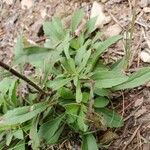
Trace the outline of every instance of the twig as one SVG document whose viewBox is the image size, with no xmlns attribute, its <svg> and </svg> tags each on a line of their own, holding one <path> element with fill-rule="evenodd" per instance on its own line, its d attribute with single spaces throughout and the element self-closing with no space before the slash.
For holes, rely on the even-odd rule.
<svg viewBox="0 0 150 150">
<path fill-rule="evenodd" d="M 39 43 L 45 41 L 46 39 L 46 37 L 44 37 L 36 41 L 35 42 L 35 43 Z"/>
<path fill-rule="evenodd" d="M 127 121 L 130 117 L 134 116 L 134 114 L 141 108 L 141 105 L 135 109 L 132 113 L 122 120 Z"/>
<path fill-rule="evenodd" d="M 123 102 L 122 106 L 123 104 L 122 109 L 122 118 L 124 116 L 125 110 L 125 103 L 124 98 L 124 94 L 125 93 L 121 92 L 123 101 L 122 104 Z"/>
<path fill-rule="evenodd" d="M 128 146 L 132 141 L 136 135 L 142 124 L 140 124 L 134 132 L 131 137 L 128 141 L 126 145 L 124 146 L 122 150 L 126 150 L 126 149 Z"/>
<path fill-rule="evenodd" d="M 30 85 L 36 89 L 36 90 L 45 95 L 48 95 L 48 93 L 47 93 L 40 87 L 35 83 L 25 76 L 21 74 L 17 71 L 12 68 L 8 65 L 1 61 L 0 62 L 0 67 L 1 67 L 6 70 L 13 74 L 15 76 L 23 80 Z"/>
<path fill-rule="evenodd" d="M 134 60 L 137 55 L 138 48 L 139 48 L 141 44 L 143 39 L 142 40 L 142 35 L 141 33 L 140 38 L 138 42 L 136 47 L 135 47 L 131 56 L 131 59 L 129 61 L 129 66 L 130 68 Z"/>
<path fill-rule="evenodd" d="M 106 10 L 111 17 L 114 21 L 115 22 L 123 29 L 124 29 L 124 28 L 114 15 L 107 9 L 108 10 Z"/>
</svg>

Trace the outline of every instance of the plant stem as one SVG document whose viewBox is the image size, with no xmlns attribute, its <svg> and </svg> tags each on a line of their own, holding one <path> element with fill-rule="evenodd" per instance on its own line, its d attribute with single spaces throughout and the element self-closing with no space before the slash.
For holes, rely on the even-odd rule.
<svg viewBox="0 0 150 150">
<path fill-rule="evenodd" d="M 31 86 L 35 88 L 36 90 L 45 95 L 48 95 L 48 93 L 47 93 L 40 87 L 35 83 L 25 76 L 21 74 L 17 71 L 12 68 L 8 65 L 1 61 L 0 62 L 0 67 L 1 67 L 6 70 L 13 74 L 15 76 L 23 80 Z"/>
</svg>

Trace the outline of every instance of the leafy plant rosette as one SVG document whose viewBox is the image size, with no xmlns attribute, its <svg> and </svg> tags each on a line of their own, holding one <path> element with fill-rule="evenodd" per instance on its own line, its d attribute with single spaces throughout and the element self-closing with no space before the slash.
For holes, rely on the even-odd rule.
<svg viewBox="0 0 150 150">
<path fill-rule="evenodd" d="M 44 149 L 48 146 L 56 144 L 70 138 L 71 133 L 75 133 L 79 136 L 78 141 L 81 141 L 81 146 L 82 150 L 98 150 L 100 142 L 98 143 L 95 135 L 97 131 L 104 130 L 108 128 L 114 128 L 123 126 L 123 118 L 117 114 L 115 110 L 111 110 L 110 101 L 109 97 L 110 93 L 115 91 L 137 87 L 150 81 L 150 67 L 143 68 L 134 73 L 127 75 L 123 72 L 123 66 L 124 58 L 111 66 L 106 65 L 101 58 L 101 54 L 106 51 L 108 47 L 122 39 L 122 36 L 113 36 L 104 41 L 100 41 L 101 32 L 96 32 L 95 23 L 97 18 L 92 18 L 87 22 L 84 30 L 79 36 L 75 36 L 75 32 L 80 24 L 84 15 L 83 9 L 73 13 L 70 29 L 65 29 L 59 18 L 53 18 L 51 22 L 44 22 L 43 27 L 44 32 L 47 37 L 43 47 L 33 44 L 32 44 L 22 37 L 18 38 L 15 50 L 15 57 L 14 66 L 18 65 L 21 70 L 26 63 L 30 63 L 35 67 L 35 71 L 34 75 L 27 76 L 44 90 L 46 94 L 40 93 L 40 91 L 36 91 L 32 87 L 21 80 L 14 77 L 7 73 L 5 77 L 1 76 L 0 87 L 0 106 L 1 110 L 0 125 L 0 149 L 23 150 L 28 149 L 30 146 L 33 150 Z M 23 86 L 27 87 L 25 95 L 21 93 Z M 1 74 L 5 73 L 3 70 Z"/>
</svg>

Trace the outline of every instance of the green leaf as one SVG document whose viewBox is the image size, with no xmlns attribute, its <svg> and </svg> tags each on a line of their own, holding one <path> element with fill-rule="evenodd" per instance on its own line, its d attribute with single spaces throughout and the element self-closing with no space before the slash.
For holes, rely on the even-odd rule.
<svg viewBox="0 0 150 150">
<path fill-rule="evenodd" d="M 97 65 L 96 63 L 94 70 L 92 71 L 95 73 L 99 71 L 109 71 L 111 69 L 107 66 L 106 66 L 102 60 L 97 61 Z"/>
<path fill-rule="evenodd" d="M 63 87 L 57 92 L 60 94 L 61 98 L 66 99 L 74 99 L 75 97 L 72 91 L 68 88 Z"/>
<path fill-rule="evenodd" d="M 35 150 L 39 150 L 40 145 L 40 141 L 38 133 L 38 129 L 39 117 L 35 117 L 32 122 L 30 129 L 30 131 L 29 136 L 31 141 L 30 141 L 32 149 Z"/>
<path fill-rule="evenodd" d="M 77 124 L 79 128 L 79 130 L 84 131 L 82 132 L 86 132 L 88 128 L 89 127 L 85 124 L 86 120 L 86 116 L 87 110 L 85 106 L 83 105 L 81 105 L 80 110 L 78 114 L 77 120 Z"/>
<path fill-rule="evenodd" d="M 66 73 L 73 75 L 71 74 L 76 74 L 75 62 L 74 61 L 72 58 L 67 59 L 69 60 L 66 59 L 61 62 L 64 70 L 68 72 Z"/>
<path fill-rule="evenodd" d="M 109 100 L 107 98 L 103 97 L 99 97 L 95 99 L 94 103 L 94 107 L 97 108 L 101 108 L 105 107 L 109 104 Z"/>
<path fill-rule="evenodd" d="M 115 71 L 122 71 L 124 69 L 125 59 L 126 58 L 121 58 L 123 59 L 120 59 L 114 63 L 111 67 L 112 70 Z"/>
<path fill-rule="evenodd" d="M 67 59 L 70 59 L 69 49 L 70 45 L 69 40 L 70 42 L 70 37 L 69 33 L 68 33 L 65 38 L 63 42 L 62 42 L 65 55 Z"/>
<path fill-rule="evenodd" d="M 28 40 L 23 37 L 19 37 L 21 38 L 18 38 L 15 50 L 15 59 L 14 63 L 16 64 L 19 63 L 23 64 L 27 62 L 29 62 L 34 65 L 37 63 L 41 63 L 41 62 L 43 63 L 45 59 L 46 58 L 50 55 L 52 51 L 51 50 L 53 49 L 38 46 L 33 44 L 29 42 L 28 41 Z"/>
<path fill-rule="evenodd" d="M 82 95 L 83 95 L 82 100 L 83 103 L 87 103 L 89 100 L 90 94 L 87 92 L 83 92 Z"/>
<path fill-rule="evenodd" d="M 13 131 L 13 136 L 18 139 L 23 140 L 24 138 L 23 131 L 20 129 L 16 130 L 14 133 Z"/>
<path fill-rule="evenodd" d="M 9 91 L 9 97 L 14 104 L 16 107 L 17 105 L 17 94 L 16 96 L 17 85 L 17 83 L 18 85 L 17 80 L 14 80 L 10 86 Z"/>
<path fill-rule="evenodd" d="M 115 43 L 123 37 L 119 35 L 118 35 L 116 36 L 111 37 L 104 41 L 100 43 L 100 44 L 96 50 L 92 57 L 91 67 L 93 68 L 98 60 L 100 55 L 101 54 L 109 47 L 113 44 Z"/>
<path fill-rule="evenodd" d="M 69 83 L 72 79 L 73 78 L 69 78 L 65 79 L 59 78 L 60 79 L 51 80 L 47 82 L 47 87 L 54 89 L 52 90 L 57 90 L 62 87 Z"/>
<path fill-rule="evenodd" d="M 147 67 L 143 68 L 136 72 L 130 75 L 128 80 L 125 82 L 121 84 L 114 87 L 113 86 L 113 90 L 117 90 L 126 89 L 133 88 L 144 84 L 150 81 L 150 67 Z"/>
<path fill-rule="evenodd" d="M 13 136 L 12 132 L 10 130 L 9 132 L 6 136 L 6 145 L 9 146 L 12 140 Z"/>
<path fill-rule="evenodd" d="M 55 142 L 58 142 L 58 140 L 64 128 L 64 125 L 62 125 L 56 132 L 54 135 L 54 136 L 51 137 L 47 143 L 47 144 L 51 144 L 50 145 L 57 143 Z"/>
<path fill-rule="evenodd" d="M 36 104 L 35 104 L 31 106 L 27 106 L 16 108 L 7 112 L 5 115 L 1 116 L 0 121 L 0 129 L 2 130 L 8 127 L 10 127 L 14 125 L 20 124 L 29 120 L 36 116 L 38 114 L 45 110 L 48 106 L 48 104 L 44 102 Z"/>
<path fill-rule="evenodd" d="M 124 119 L 113 110 L 110 110 L 106 108 L 99 108 L 95 110 L 97 111 L 96 112 L 102 115 L 103 115 L 104 119 L 106 120 L 107 126 L 111 128 L 116 127 L 114 128 L 121 127 L 122 127 L 124 123 L 123 120 Z"/>
<path fill-rule="evenodd" d="M 6 93 L 9 89 L 11 85 L 14 81 L 14 79 L 9 78 L 5 78 L 1 81 L 0 82 L 0 93 L 5 94 L 6 94 Z"/>
<path fill-rule="evenodd" d="M 111 92 L 107 89 L 98 88 L 94 88 L 94 93 L 100 96 L 107 96 L 108 97 Z"/>
<path fill-rule="evenodd" d="M 69 60 L 68 58 L 68 63 L 70 67 L 70 68 L 72 71 L 72 72 L 76 74 L 76 70 L 75 63 L 74 59 L 70 58 Z"/>
<path fill-rule="evenodd" d="M 45 59 L 50 57 L 50 56 L 55 54 L 57 52 L 52 51 L 52 49 L 41 47 L 35 46 L 31 46 L 33 47 L 29 47 L 23 48 L 22 54 L 20 54 L 20 56 L 15 62 L 15 63 L 19 63 L 23 64 L 27 62 L 29 62 L 34 65 L 37 66 L 41 66 L 39 65 L 44 64 L 44 61 Z"/>
<path fill-rule="evenodd" d="M 81 45 L 79 39 L 77 38 L 75 38 L 71 40 L 70 43 L 70 47 L 75 50 L 78 50 L 79 49 Z"/>
<path fill-rule="evenodd" d="M 43 28 L 45 35 L 47 35 L 51 38 L 58 42 L 60 41 L 64 38 L 65 34 L 65 32 L 62 26 L 62 24 L 59 18 L 54 17 L 51 22 L 44 22 L 43 27 Z"/>
<path fill-rule="evenodd" d="M 84 55 L 86 52 L 86 46 L 84 44 L 79 50 L 78 48 L 75 58 L 75 63 L 78 65 L 80 65 L 84 57 Z"/>
<path fill-rule="evenodd" d="M 84 59 L 83 60 L 78 68 L 78 72 L 80 73 L 85 67 L 86 66 L 89 59 L 91 55 L 91 50 L 88 50 L 84 55 Z"/>
<path fill-rule="evenodd" d="M 81 33 L 78 38 L 77 37 L 80 47 L 83 46 L 84 42 L 85 42 L 85 38 L 84 33 Z"/>
<path fill-rule="evenodd" d="M 72 17 L 71 24 L 71 32 L 75 32 L 75 31 L 80 23 L 84 16 L 84 12 L 81 8 L 80 10 L 75 11 Z"/>
<path fill-rule="evenodd" d="M 25 142 L 26 141 L 23 140 L 19 141 L 13 148 L 7 149 L 10 150 L 25 150 Z"/>
<path fill-rule="evenodd" d="M 23 53 L 24 44 L 23 43 L 23 36 L 22 38 L 21 36 L 17 38 L 17 40 L 14 50 L 15 48 L 15 60 L 17 60 Z"/>
<path fill-rule="evenodd" d="M 79 103 L 82 101 L 82 97 L 81 86 L 80 81 L 78 79 L 76 90 L 76 102 Z"/>
<path fill-rule="evenodd" d="M 86 23 L 86 27 L 87 31 L 86 30 L 86 35 L 90 35 L 89 34 L 96 30 L 96 26 L 95 25 L 97 18 L 98 17 L 93 17 L 95 18 L 92 18 Z"/>
<path fill-rule="evenodd" d="M 93 134 L 86 134 L 88 135 L 84 135 L 82 138 L 82 150 L 98 150 L 98 145 L 97 145 L 95 137 L 94 138 Z"/>
<path fill-rule="evenodd" d="M 59 129 L 61 125 L 61 123 L 64 117 L 64 115 L 60 116 L 56 118 L 53 120 L 51 120 L 41 125 L 41 126 L 38 133 L 39 134 L 39 138 L 42 140 L 40 141 L 45 140 L 46 140 L 47 143 L 51 143 L 49 142 L 53 139 L 50 139 L 54 137 L 52 136 L 55 136 L 56 133 Z M 57 134 L 58 136 L 58 133 Z"/>
<path fill-rule="evenodd" d="M 124 82 L 128 80 L 128 77 L 121 73 L 122 72 L 110 71 L 101 71 L 100 73 L 100 71 L 95 73 L 94 74 L 91 78 L 95 80 L 96 80 L 95 87 L 96 88 L 110 88 L 114 86 Z"/>
<path fill-rule="evenodd" d="M 68 104 L 64 106 L 66 110 L 66 112 L 65 112 L 67 115 L 67 122 L 70 123 L 74 123 L 76 120 L 78 116 L 78 114 L 80 107 L 78 104 L 74 103 L 70 104 Z"/>
<path fill-rule="evenodd" d="M 46 53 L 52 49 L 42 47 L 34 46 L 31 47 L 27 47 L 23 49 L 24 53 L 24 55 L 31 56 L 29 55 L 34 55 L 35 56 L 39 54 Z"/>
<path fill-rule="evenodd" d="M 93 44 L 98 41 L 99 44 L 100 38 L 103 34 L 102 32 L 97 32 L 95 36 L 92 41 L 92 44 Z M 90 45 L 92 46 L 94 45 Z"/>
</svg>

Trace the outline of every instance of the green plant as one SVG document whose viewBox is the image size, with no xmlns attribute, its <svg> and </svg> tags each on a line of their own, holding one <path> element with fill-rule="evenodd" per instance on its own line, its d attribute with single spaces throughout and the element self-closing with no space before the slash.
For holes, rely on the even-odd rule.
<svg viewBox="0 0 150 150">
<path fill-rule="evenodd" d="M 18 38 L 15 50 L 15 60 L 13 63 L 14 66 L 18 65 L 21 71 L 26 62 L 32 64 L 35 68 L 35 73 L 26 77 L 2 62 L 0 62 L 0 66 L 14 75 L 15 77 L 8 73 L 6 74 L 2 69 L 1 74 L 2 78 L 0 82 L 0 108 L 1 112 L 0 123 L 0 149 L 19 150 L 24 150 L 30 147 L 34 150 L 42 149 L 46 149 L 46 146 L 53 145 L 62 141 L 70 137 L 68 133 L 72 132 L 79 135 L 79 140 L 81 140 L 82 150 L 98 150 L 99 146 L 95 137 L 96 132 L 100 130 L 106 130 L 108 126 L 110 128 L 123 126 L 123 119 L 115 111 L 110 109 L 109 105 L 110 101 L 109 97 L 110 93 L 119 90 L 133 88 L 150 81 L 150 67 L 143 68 L 136 72 L 127 76 L 123 71 L 124 58 L 111 66 L 107 66 L 100 57 L 102 53 L 106 51 L 108 47 L 115 43 L 123 37 L 121 36 L 114 36 L 104 41 L 100 41 L 99 36 L 103 33 L 96 32 L 94 27 L 96 19 L 96 17 L 88 21 L 84 30 L 79 36 L 75 36 L 74 34 L 80 23 L 84 15 L 83 11 L 79 10 L 73 15 L 70 29 L 64 29 L 61 21 L 57 18 L 53 18 L 51 22 L 45 22 L 43 25 L 44 32 L 47 37 L 47 39 L 43 47 L 29 43 L 24 37 Z M 22 95 L 21 90 L 25 86 L 27 91 Z"/>
</svg>

